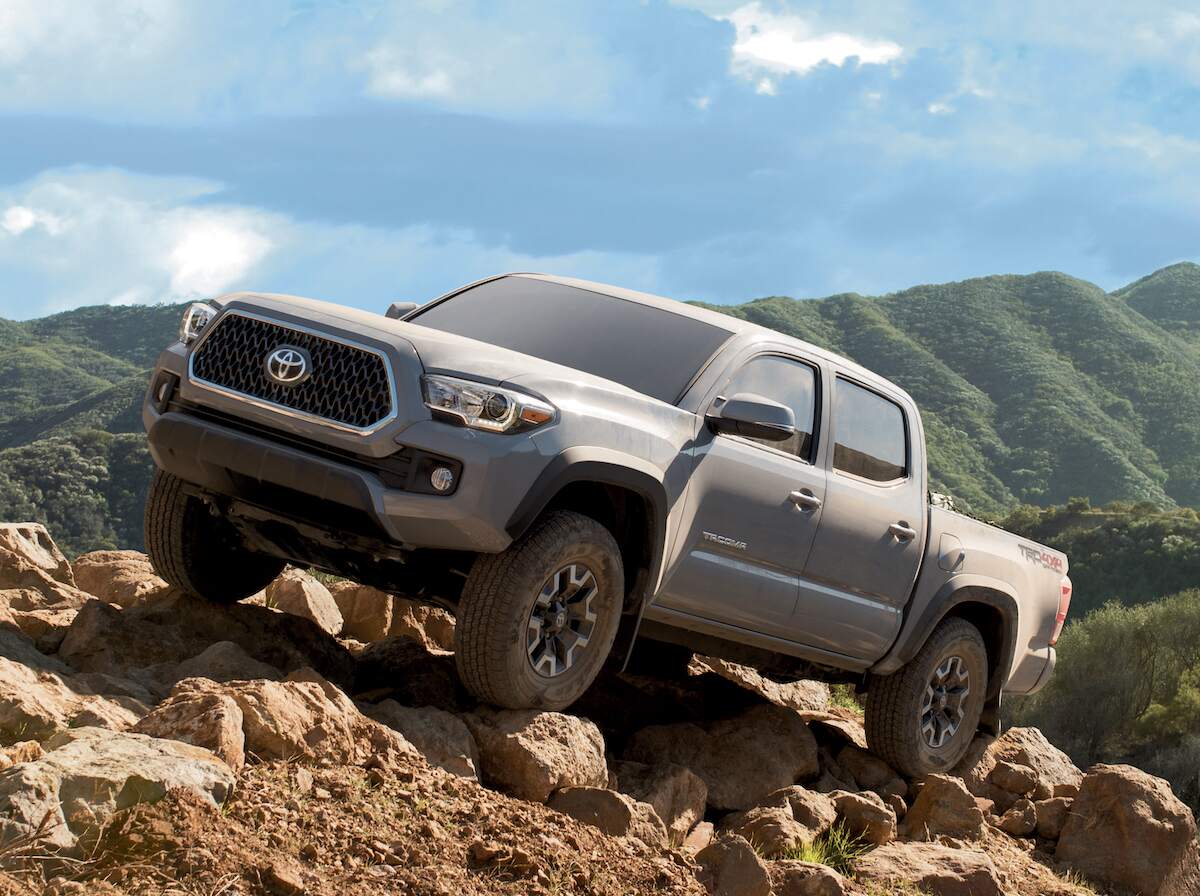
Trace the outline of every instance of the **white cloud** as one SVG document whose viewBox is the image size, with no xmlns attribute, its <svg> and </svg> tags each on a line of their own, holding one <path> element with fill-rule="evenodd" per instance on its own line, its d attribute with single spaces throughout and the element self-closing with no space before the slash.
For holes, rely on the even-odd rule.
<svg viewBox="0 0 1200 896">
<path fill-rule="evenodd" d="M 455 286 L 489 274 L 511 270 L 538 270 L 616 282 L 644 289 L 659 289 L 659 260 L 652 255 L 584 250 L 553 254 L 526 253 L 501 243 L 487 243 L 471 230 L 424 225 L 390 228 L 303 221 L 254 207 L 219 203 L 220 184 L 188 178 L 156 177 L 115 170 L 69 169 L 47 171 L 28 182 L 0 192 L 0 277 L 7 287 L 0 299 L 0 317 L 26 318 L 88 304 L 130 304 L 195 299 L 243 288 L 306 294 L 365 307 L 381 307 L 396 299 L 424 300 Z"/>
<path fill-rule="evenodd" d="M 756 78 L 765 70 L 781 74 L 804 74 L 825 63 L 841 67 L 854 58 L 860 65 L 889 63 L 900 58 L 904 49 L 894 42 L 839 32 L 816 33 L 807 21 L 797 16 L 773 13 L 756 0 L 719 17 L 732 23 L 736 30 L 732 64 L 735 72 L 750 79 Z"/>
</svg>

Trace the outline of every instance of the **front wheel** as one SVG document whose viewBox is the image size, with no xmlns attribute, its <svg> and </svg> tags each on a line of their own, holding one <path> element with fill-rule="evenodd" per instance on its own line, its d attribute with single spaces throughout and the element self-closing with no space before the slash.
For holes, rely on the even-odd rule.
<svg viewBox="0 0 1200 896">
<path fill-rule="evenodd" d="M 459 674 L 467 689 L 482 701 L 506 708 L 560 710 L 577 700 L 598 675 L 616 637 L 625 582 L 620 551 L 611 533 L 597 521 L 576 512 L 554 511 L 537 521 L 524 536 L 500 554 L 479 556 L 470 572 L 458 606 L 455 630 L 455 657 Z"/>
<path fill-rule="evenodd" d="M 278 576 L 285 566 L 285 561 L 247 549 L 232 525 L 226 520 L 214 515 L 200 498 L 187 494 L 182 480 L 161 470 L 155 470 L 146 501 L 144 521 L 145 544 L 154 570 L 165 581 L 187 592 L 215 603 L 226 604 L 237 602 L 260 591 Z"/>
<path fill-rule="evenodd" d="M 899 772 L 913 778 L 950 769 L 962 759 L 976 733 L 983 709 L 988 685 L 987 649 L 978 629 L 965 620 L 954 618 L 941 622 L 918 653 L 906 666 L 889 676 L 877 676 L 870 682 L 866 703 L 866 734 L 870 750 Z"/>
</svg>

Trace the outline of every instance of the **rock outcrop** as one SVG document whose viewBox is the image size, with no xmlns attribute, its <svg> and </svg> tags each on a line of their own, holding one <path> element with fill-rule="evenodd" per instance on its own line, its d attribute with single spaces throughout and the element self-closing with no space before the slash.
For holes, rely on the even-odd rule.
<svg viewBox="0 0 1200 896">
<path fill-rule="evenodd" d="M 157 801 L 173 788 L 187 789 L 217 807 L 227 798 L 235 782 L 232 770 L 208 751 L 176 741 L 93 728 L 80 728 L 56 734 L 45 743 L 45 755 L 0 772 L 0 843 L 37 834 L 44 843 L 70 853 L 81 850 L 80 836 L 97 834 L 99 825 L 115 812 L 140 803 Z"/>
<path fill-rule="evenodd" d="M 635 733 L 626 751 L 626 758 L 648 763 L 665 761 L 688 767 L 707 784 L 709 806 L 720 809 L 747 809 L 757 804 L 769 794 L 798 781 L 815 777 L 819 771 L 815 738 L 797 713 L 788 709 L 768 705 L 756 707 L 736 717 L 716 721 L 706 728 L 690 724 L 652 726 Z"/>
<path fill-rule="evenodd" d="M 104 602 L 127 608 L 142 599 L 152 599 L 167 592 L 171 587 L 155 574 L 147 555 L 136 551 L 124 550 L 106 550 L 87 553 L 76 558 L 71 567 L 78 587 Z"/>
<path fill-rule="evenodd" d="M 1166 782 L 1127 765 L 1095 765 L 1083 776 L 1079 791 L 1063 827 L 1054 856 L 1093 880 L 1123 891 L 1149 896 L 1173 894 L 1173 890 L 1165 888 L 1170 881 L 1192 870 L 1182 866 L 1196 861 L 1192 842 L 1197 832 L 1193 813 L 1172 792 Z"/>
<path fill-rule="evenodd" d="M 576 717 L 553 712 L 483 709 L 464 718 L 479 748 L 484 779 L 516 797 L 544 803 L 554 791 L 568 787 L 605 787 L 608 777 L 603 737 L 593 723 Z"/>
</svg>

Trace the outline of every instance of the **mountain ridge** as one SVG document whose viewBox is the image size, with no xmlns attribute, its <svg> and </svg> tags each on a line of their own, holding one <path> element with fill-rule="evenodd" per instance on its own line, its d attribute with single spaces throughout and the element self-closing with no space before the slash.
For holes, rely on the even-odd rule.
<svg viewBox="0 0 1200 896">
<path fill-rule="evenodd" d="M 994 519 L 1022 504 L 1049 506 L 1079 495 L 1098 505 L 1118 501 L 1200 507 L 1200 301 L 1200 266 L 1186 262 L 1164 268 L 1112 292 L 1060 272 L 994 275 L 947 283 L 919 285 L 875 298 L 848 292 L 817 300 L 769 296 L 730 306 L 705 306 L 804 339 L 849 357 L 906 387 L 921 407 L 929 447 L 932 488 L 954 495 L 965 509 Z M 23 322 L 0 320 L 0 493 L 39 494 L 36 504 L 63 500 L 56 488 L 37 481 L 12 481 L 12 468 L 34 471 L 80 453 L 80 436 L 98 430 L 114 434 L 123 452 L 145 450 L 140 431 L 140 385 L 159 350 L 173 338 L 180 306 L 91 306 Z M 54 533 L 70 550 L 118 546 L 88 542 L 59 526 Z M 69 513 L 44 507 L 39 520 L 68 519 Z M 122 503 L 145 483 L 121 483 Z M 137 531 L 136 521 L 121 521 L 116 531 Z"/>
</svg>

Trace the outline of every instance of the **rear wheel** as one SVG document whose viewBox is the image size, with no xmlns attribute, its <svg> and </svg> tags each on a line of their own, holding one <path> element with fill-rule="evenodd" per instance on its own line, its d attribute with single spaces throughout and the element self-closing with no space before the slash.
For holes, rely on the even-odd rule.
<svg viewBox="0 0 1200 896">
<path fill-rule="evenodd" d="M 285 561 L 247 549 L 232 525 L 226 520 L 214 515 L 200 499 L 185 492 L 182 479 L 156 469 L 147 497 L 144 522 L 144 534 L 147 551 L 156 573 L 171 585 L 215 603 L 235 603 L 260 591 L 278 576 L 285 566 Z"/>
<path fill-rule="evenodd" d="M 619 549 L 610 532 L 595 520 L 575 512 L 555 511 L 538 520 L 523 537 L 499 555 L 481 555 L 475 562 L 458 605 L 455 632 L 455 661 L 464 686 L 481 701 L 509 708 L 563 709 L 575 701 L 595 679 L 610 651 L 618 628 L 625 579 Z"/>
<path fill-rule="evenodd" d="M 866 701 L 866 737 L 872 751 L 903 775 L 917 777 L 951 768 L 964 756 L 976 732 L 983 711 L 988 683 L 987 649 L 979 631 L 967 621 L 955 618 L 942 621 L 916 656 L 895 674 L 872 678 Z"/>
</svg>

